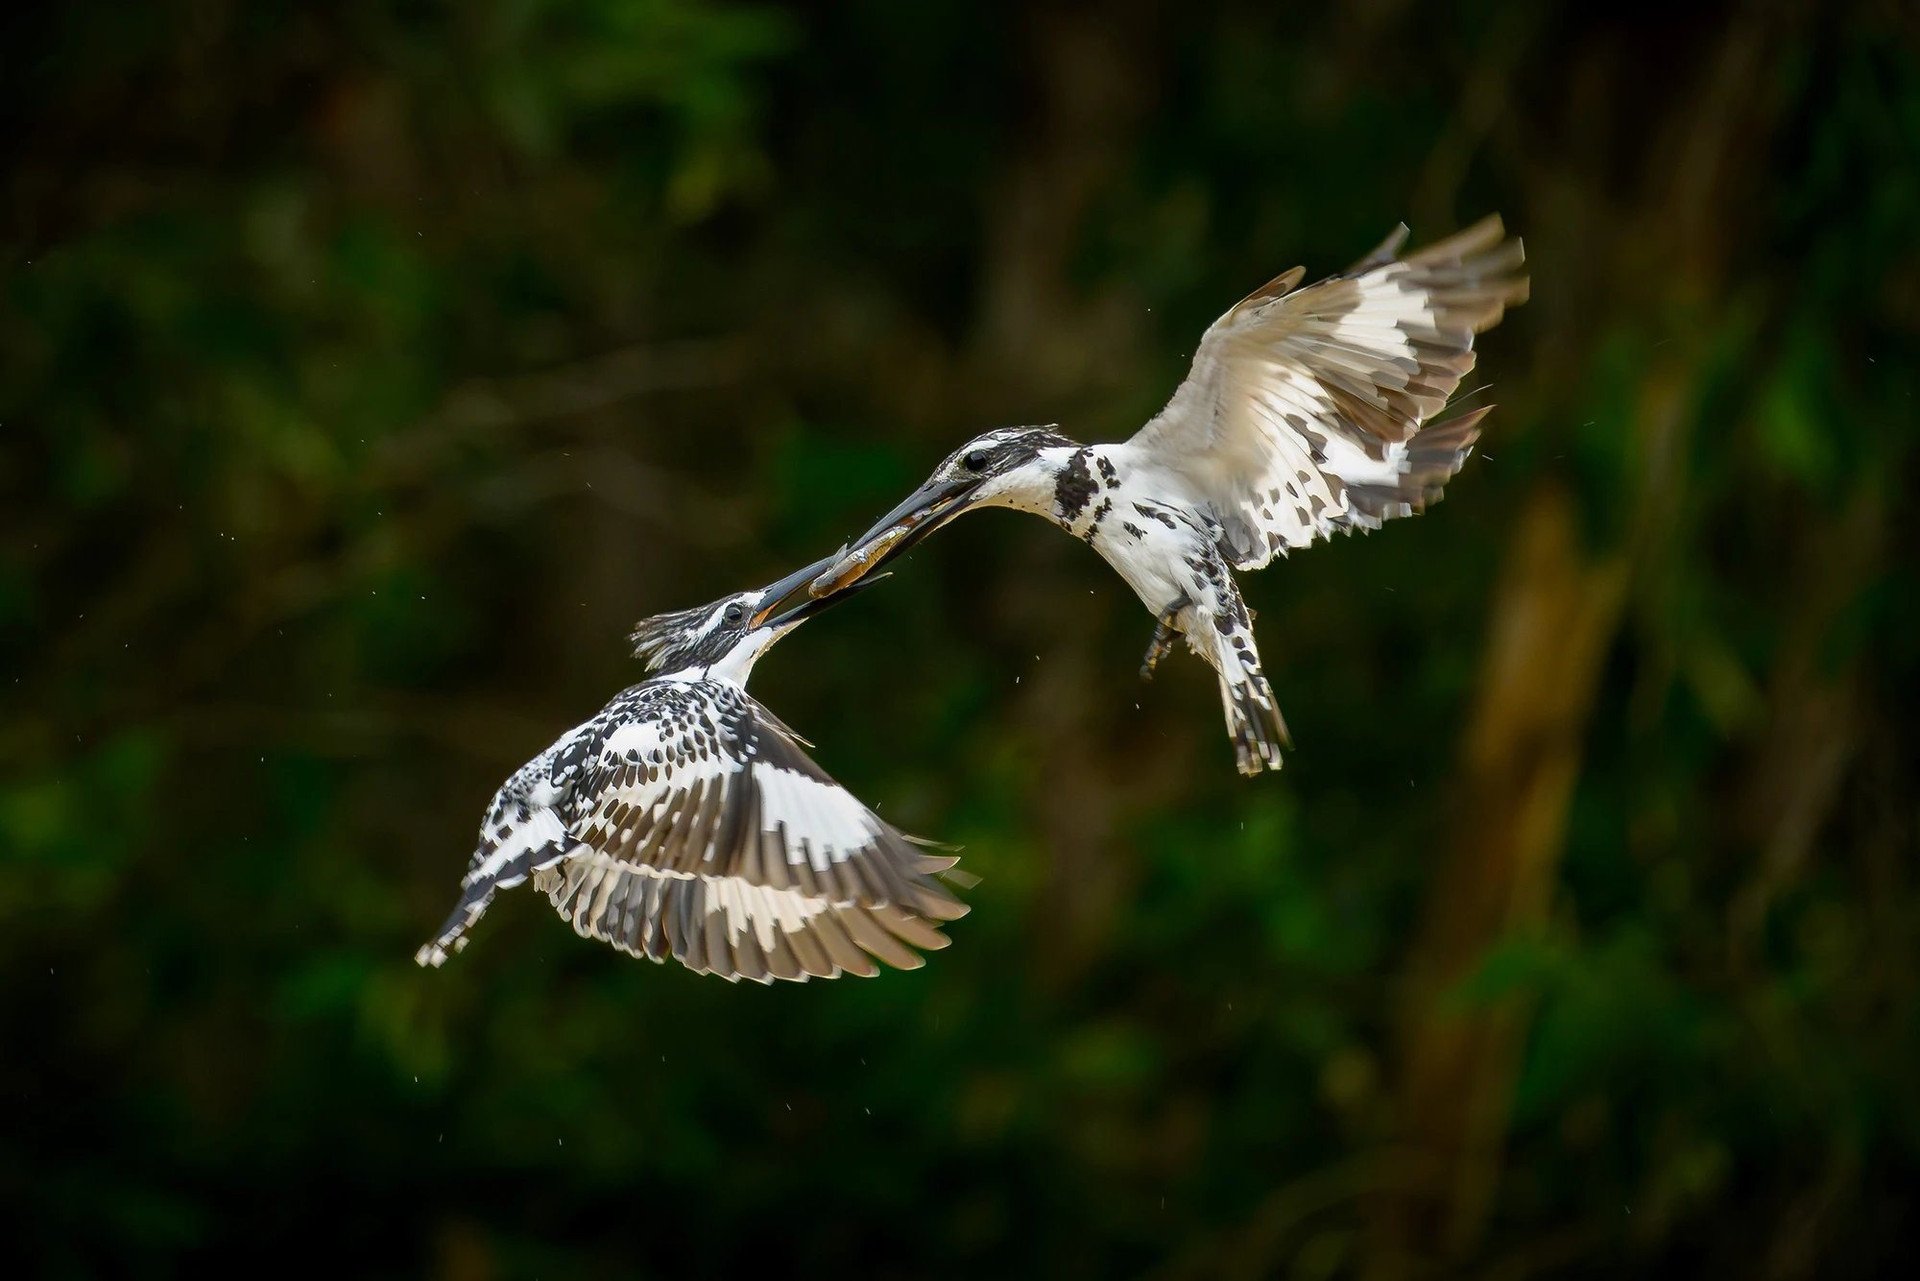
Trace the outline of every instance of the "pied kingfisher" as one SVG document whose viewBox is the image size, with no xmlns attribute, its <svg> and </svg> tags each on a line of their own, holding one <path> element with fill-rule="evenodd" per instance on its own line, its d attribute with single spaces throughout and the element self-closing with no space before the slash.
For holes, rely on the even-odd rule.
<svg viewBox="0 0 1920 1281">
<path fill-rule="evenodd" d="M 567 732 L 510 778 L 493 799 L 453 911 L 434 939 L 416 953 L 418 964 L 438 966 L 460 948 L 496 893 L 530 878 L 578 933 L 658 962 L 670 955 L 694 971 L 763 982 L 878 973 L 871 957 L 906 970 L 923 964 L 918 952 L 948 945 L 936 926 L 968 910 L 933 879 L 957 860 L 927 853 L 832 780 L 805 752 L 806 743 L 744 690 L 754 663 L 776 640 L 824 606 L 874 579 L 774 612 L 785 599 L 831 564 L 823 559 L 761 592 L 743 592 L 706 606 L 644 619 L 632 634 L 635 654 L 657 675 L 616 695 L 598 714 Z"/>
<path fill-rule="evenodd" d="M 1239 302 L 1204 332 L 1187 377 L 1161 412 L 1125 443 L 1084 446 L 1048 427 L 989 430 L 949 455 L 924 484 L 853 544 L 811 590 L 834 591 L 970 508 L 998 505 L 1041 515 L 1091 544 L 1158 618 L 1142 671 L 1147 677 L 1178 635 L 1216 670 L 1239 769 L 1248 775 L 1279 766 L 1289 735 L 1258 656 L 1247 610 L 1230 571 L 1252 569 L 1336 531 L 1376 528 L 1383 520 L 1420 511 L 1465 462 L 1487 408 L 1428 426 L 1474 364 L 1473 339 L 1528 296 L 1523 249 L 1495 216 L 1402 259 L 1405 225 L 1347 272 L 1299 289 L 1303 268 L 1289 270 Z"/>
</svg>

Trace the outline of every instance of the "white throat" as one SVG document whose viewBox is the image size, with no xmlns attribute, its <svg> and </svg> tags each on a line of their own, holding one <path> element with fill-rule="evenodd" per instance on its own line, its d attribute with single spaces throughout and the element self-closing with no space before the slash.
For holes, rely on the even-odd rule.
<svg viewBox="0 0 1920 1281">
<path fill-rule="evenodd" d="M 704 668 L 704 679 L 726 682 L 744 690 L 753 668 L 757 661 L 789 627 L 764 627 L 748 633 L 719 661 Z M 702 669 L 693 669 L 694 673 L 700 674 Z"/>
</svg>

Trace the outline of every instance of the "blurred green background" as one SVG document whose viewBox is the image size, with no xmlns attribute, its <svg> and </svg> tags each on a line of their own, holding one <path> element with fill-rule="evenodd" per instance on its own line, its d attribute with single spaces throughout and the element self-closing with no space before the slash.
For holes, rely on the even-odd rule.
<svg viewBox="0 0 1920 1281">
<path fill-rule="evenodd" d="M 1915 864 L 1920 598 L 1914 489 L 1920 274 L 1920 41 L 1907 3 L 1036 6 L 495 0 L 309 5 L 194 2 L 16 7 L 0 23 L 6 195 L 0 252 L 0 1202 L 7 1254 L 45 1277 L 174 1275 L 221 1265 L 460 1280 L 538 1276 L 1218 1277 L 1872 1275 L 1920 1245 L 1920 881 Z M 1529 242 L 1535 297 L 1481 345 L 1495 411 L 1480 452 L 1432 513 L 1295 557 L 1245 582 L 1298 749 L 1279 776 L 1236 777 L 1209 673 L 1185 655 L 1138 683 L 1150 618 L 1097 557 L 1033 519 L 1001 513 L 963 521 L 763 663 L 755 691 L 817 745 L 823 764 L 904 827 L 965 845 L 975 909 L 925 970 L 870 981 L 739 989 L 578 941 L 531 893 L 502 899 L 455 965 L 421 973 L 410 956 L 448 908 L 486 798 L 508 772 L 638 674 L 622 638 L 634 618 L 770 580 L 858 530 L 971 431 L 1050 420 L 1087 439 L 1123 437 L 1162 403 L 1205 323 L 1282 268 L 1337 269 L 1404 218 L 1420 244 L 1495 209 Z"/>
</svg>

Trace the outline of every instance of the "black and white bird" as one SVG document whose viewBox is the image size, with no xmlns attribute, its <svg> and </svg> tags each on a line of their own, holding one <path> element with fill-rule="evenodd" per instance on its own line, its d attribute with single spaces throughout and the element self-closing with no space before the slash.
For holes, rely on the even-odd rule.
<svg viewBox="0 0 1920 1281">
<path fill-rule="evenodd" d="M 1474 338 L 1528 296 L 1523 249 L 1495 216 L 1403 258 L 1404 225 L 1350 270 L 1301 289 L 1302 268 L 1287 271 L 1234 306 L 1204 333 L 1186 378 L 1159 414 L 1126 442 L 1084 446 L 1047 427 L 987 431 L 947 457 L 923 485 L 853 544 L 812 589 L 828 592 L 864 574 L 966 510 L 996 505 L 1036 513 L 1091 544 L 1130 585 L 1159 620 L 1142 671 L 1149 676 L 1178 633 L 1218 674 L 1228 730 L 1243 774 L 1279 767 L 1288 732 L 1257 653 L 1248 612 L 1232 576 L 1337 532 L 1369 529 L 1433 503 L 1470 453 L 1486 408 L 1430 425 L 1474 365 Z"/>
<path fill-rule="evenodd" d="M 825 606 L 873 579 L 773 612 L 832 562 L 823 559 L 765 590 L 643 620 L 632 634 L 635 652 L 656 675 L 616 695 L 597 715 L 570 730 L 512 776 L 493 798 L 452 914 L 415 960 L 436 967 L 465 945 L 469 931 L 498 893 L 530 878 L 578 933 L 658 962 L 671 956 L 694 971 L 762 982 L 877 974 L 875 959 L 905 970 L 923 964 L 919 951 L 942 949 L 949 941 L 938 926 L 967 912 L 936 878 L 956 863 L 895 829 L 827 775 L 807 754 L 805 742 L 744 690 L 754 663 L 775 641 Z"/>
</svg>

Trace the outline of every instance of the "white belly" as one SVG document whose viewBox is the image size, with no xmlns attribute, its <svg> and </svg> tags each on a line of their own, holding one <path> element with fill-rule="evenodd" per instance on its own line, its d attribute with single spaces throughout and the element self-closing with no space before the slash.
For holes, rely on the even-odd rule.
<svg viewBox="0 0 1920 1281">
<path fill-rule="evenodd" d="M 1117 512 L 1100 526 L 1092 545 L 1132 589 L 1151 613 L 1158 615 L 1176 602 L 1198 599 L 1197 577 L 1187 561 L 1199 551 L 1197 531 L 1182 523 L 1171 529 L 1159 520 L 1129 515 L 1123 521 Z"/>
</svg>

